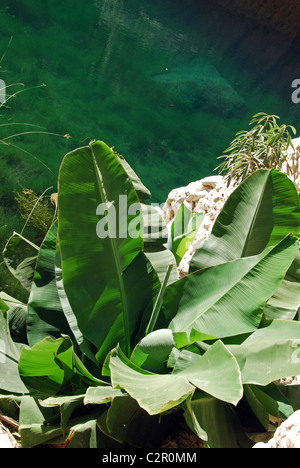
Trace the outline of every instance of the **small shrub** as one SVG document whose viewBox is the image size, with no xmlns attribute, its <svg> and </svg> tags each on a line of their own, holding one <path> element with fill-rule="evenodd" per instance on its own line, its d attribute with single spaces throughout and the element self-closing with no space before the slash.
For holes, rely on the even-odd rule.
<svg viewBox="0 0 300 468">
<path fill-rule="evenodd" d="M 27 224 L 41 234 L 46 234 L 50 227 L 53 220 L 54 214 L 54 210 L 53 206 L 48 198 L 40 198 L 32 189 L 23 188 L 21 192 L 17 192 L 15 196 L 15 200 L 18 206 L 20 213 L 21 217 L 27 221 L 28 220 Z"/>
<path fill-rule="evenodd" d="M 293 145 L 290 131 L 295 135 L 297 130 L 292 126 L 283 124 L 280 127 L 277 122 L 278 116 L 261 113 L 254 115 L 249 125 L 253 125 L 252 129 L 248 131 L 241 131 L 237 133 L 235 138 L 229 147 L 220 158 L 226 159 L 216 168 L 220 174 L 224 175 L 229 186 L 232 181 L 236 185 L 240 184 L 244 179 L 257 170 L 264 168 L 269 169 L 280 169 L 286 158 L 288 148 Z"/>
</svg>

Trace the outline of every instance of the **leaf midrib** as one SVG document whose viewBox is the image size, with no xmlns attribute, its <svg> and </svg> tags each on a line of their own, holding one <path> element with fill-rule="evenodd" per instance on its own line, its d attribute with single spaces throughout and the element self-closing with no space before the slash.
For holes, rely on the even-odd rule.
<svg viewBox="0 0 300 468">
<path fill-rule="evenodd" d="M 130 354 L 130 332 L 128 316 L 128 308 L 127 299 L 124 286 L 122 275 L 122 270 L 119 257 L 117 253 L 117 247 L 114 241 L 114 237 L 111 232 L 110 223 L 108 223 L 108 237 L 112 252 L 114 260 L 114 265 L 116 272 L 118 281 L 123 313 L 123 321 L 125 337 L 126 345 L 126 350 L 128 357 Z M 103 188 L 102 177 L 101 172 L 98 166 L 94 152 L 92 147 L 90 146 L 94 168 L 99 189 L 101 198 L 106 204 L 108 201 L 104 192 Z"/>
<path fill-rule="evenodd" d="M 250 227 L 248 231 L 248 234 L 245 240 L 243 249 L 241 254 L 241 258 L 245 258 L 247 250 L 254 228 L 262 202 L 263 198 L 265 194 L 265 190 L 270 176 L 271 176 L 271 172 L 269 172 L 268 176 L 265 181 L 261 193 L 259 200 L 259 202 L 257 203 L 254 215 L 252 218 L 252 221 Z"/>
<path fill-rule="evenodd" d="M 180 331 L 186 332 L 193 328 L 193 326 L 198 319 L 201 319 L 202 316 L 208 312 L 211 308 L 216 306 L 222 298 L 230 293 L 237 285 L 239 283 L 247 277 L 254 268 L 255 268 L 271 254 L 276 247 L 277 246 L 273 247 L 270 247 L 265 251 L 263 253 L 256 256 L 257 260 L 244 274 L 242 274 L 240 278 L 230 287 L 218 298 L 215 300 L 213 304 L 205 309 L 201 314 L 196 317 L 194 317 L 192 322 L 187 325 L 185 325 L 183 329 Z M 228 263 L 236 262 L 241 260 L 243 259 L 236 259 L 231 262 Z M 215 267 L 211 267 L 209 268 L 213 268 Z M 193 273 L 194 274 L 198 272 Z"/>
</svg>

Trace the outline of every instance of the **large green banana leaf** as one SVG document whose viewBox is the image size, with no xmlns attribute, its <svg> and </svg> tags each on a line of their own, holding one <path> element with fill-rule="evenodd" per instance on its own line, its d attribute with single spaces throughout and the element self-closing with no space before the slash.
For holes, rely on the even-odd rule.
<svg viewBox="0 0 300 468">
<path fill-rule="evenodd" d="M 26 394 L 28 391 L 21 379 L 18 370 L 18 362 L 20 353 L 15 344 L 12 340 L 10 335 L 7 317 L 0 310 L 0 391 L 3 392 L 15 394 Z"/>
<path fill-rule="evenodd" d="M 37 399 L 31 396 L 26 396 L 22 401 L 20 407 L 19 431 L 22 438 L 22 448 L 30 448 L 36 445 L 46 443 L 50 440 L 62 435 L 62 430 L 59 424 L 59 413 L 57 419 L 54 419 L 55 415 L 55 411 L 51 408 L 41 408 L 38 403 Z"/>
<path fill-rule="evenodd" d="M 64 383 L 65 377 L 65 371 L 55 361 L 55 357 L 59 352 L 60 348 L 64 345 L 68 338 L 62 338 L 55 341 L 49 338 L 46 338 L 29 349 L 23 348 L 21 352 L 18 366 L 19 368 L 19 373 L 24 383 L 31 391 L 37 395 L 49 396 L 57 393 Z"/>
<path fill-rule="evenodd" d="M 68 336 L 63 336 L 56 340 L 49 338 L 44 339 L 29 349 L 23 348 L 21 352 L 18 365 L 21 378 L 30 389 L 33 390 L 35 395 L 52 396 L 61 390 L 64 395 L 65 389 L 74 378 L 79 389 L 81 385 L 84 388 L 91 385 L 106 385 L 106 383 L 92 375 L 75 353 L 72 341 Z"/>
<path fill-rule="evenodd" d="M 143 253 L 143 225 L 139 199 L 130 177 L 125 170 L 118 157 L 103 142 L 94 142 L 87 146 L 66 155 L 62 163 L 59 176 L 58 216 L 59 222 L 58 227 L 62 274 L 64 288 L 82 334 L 97 347 L 99 361 L 103 362 L 107 353 L 119 343 L 128 356 L 134 343 L 134 336 L 138 328 L 143 310 L 152 299 L 153 273 Z M 116 213 L 115 224 L 107 222 L 107 235 L 104 239 L 97 236 L 97 226 L 100 221 L 97 212 L 99 206 L 110 214 L 114 208 Z M 120 201 L 119 194 L 127 198 L 127 208 L 134 206 L 138 210 L 133 214 L 128 214 L 122 210 L 124 198 Z M 140 225 L 141 235 L 131 235 L 130 229 Z M 108 221 L 112 219 L 109 214 Z M 135 266 L 131 267 L 134 260 Z"/>
<path fill-rule="evenodd" d="M 242 383 L 252 385 L 267 386 L 271 383 L 281 379 L 287 378 L 300 373 L 300 323 L 296 321 L 275 320 L 263 322 L 260 328 L 253 333 L 239 336 L 229 340 L 230 344 L 226 344 L 226 348 L 235 356 L 241 371 Z M 168 365 L 180 371 L 188 372 L 189 367 L 196 365 L 204 349 L 207 354 L 211 346 L 206 343 L 197 342 L 196 346 L 190 347 L 181 351 L 177 350 L 171 354 Z M 271 397 L 280 403 L 274 391 L 264 388 L 264 392 L 269 391 Z M 282 399 L 280 409 L 283 414 L 288 410 Z M 231 344 L 236 341 L 237 344 Z"/>
<path fill-rule="evenodd" d="M 272 384 L 266 387 L 261 387 L 253 385 L 245 385 L 244 388 L 245 398 L 249 406 L 266 431 L 270 430 L 270 415 L 276 418 L 282 418 L 281 409 L 285 414 L 282 415 L 287 418 L 293 414 L 293 409 L 285 399 L 284 397 L 277 388 L 275 384 Z M 276 396 L 280 401 L 275 400 Z"/>
<path fill-rule="evenodd" d="M 27 292 L 30 292 L 34 274 L 39 249 L 36 245 L 17 233 L 14 233 L 9 240 L 4 248 L 3 255 L 4 262 L 11 273 L 20 283 Z"/>
<path fill-rule="evenodd" d="M 300 234 L 300 205 L 298 193 L 292 181 L 284 174 L 276 170 L 259 170 L 246 179 L 229 197 L 215 223 L 211 234 L 195 253 L 192 259 L 190 267 L 191 272 L 204 268 L 240 258 L 260 254 L 267 246 L 274 246 L 291 232 L 296 236 Z"/>
<path fill-rule="evenodd" d="M 220 399 L 236 405 L 242 397 L 243 393 L 240 370 L 236 360 L 230 351 L 224 346 L 222 342 L 218 341 L 202 356 L 198 356 L 197 360 L 190 365 L 182 369 L 179 364 L 171 374 L 159 374 L 146 371 L 133 362 L 128 360 L 117 347 L 110 354 L 109 365 L 113 387 L 123 388 L 150 414 L 159 414 L 181 403 L 198 388 Z M 161 352 L 166 360 L 164 342 L 168 347 L 169 339 L 166 333 L 163 333 L 159 344 L 151 355 L 157 357 Z M 158 332 L 154 332 L 155 341 Z"/>
<path fill-rule="evenodd" d="M 140 200 L 142 209 L 144 230 L 143 238 L 144 244 L 144 252 L 150 262 L 153 266 L 161 282 L 163 282 L 169 263 L 176 263 L 175 258 L 172 252 L 168 248 L 164 247 L 168 240 L 168 229 L 164 220 L 158 208 L 152 205 L 146 203 L 152 196 L 148 188 L 143 183 L 129 164 L 122 156 L 117 155 L 122 165 L 130 178 Z M 171 283 L 179 279 L 177 269 L 173 268 L 168 282 Z"/>
<path fill-rule="evenodd" d="M 106 412 L 101 415 L 97 422 L 99 427 L 103 433 L 121 443 L 127 443 L 131 447 L 141 448 L 145 449 L 148 448 L 159 447 L 168 435 L 170 428 L 172 415 L 159 415 L 151 416 L 137 404 L 138 402 L 126 394 L 124 394 L 113 399 L 112 404 Z"/>
<path fill-rule="evenodd" d="M 184 415 L 188 425 L 201 439 L 205 441 L 208 448 L 252 448 L 253 442 L 247 438 L 242 428 L 241 423 L 229 404 L 212 397 L 202 392 L 196 392 L 193 396 L 188 398 L 185 402 L 184 406 L 185 410 Z"/>
<path fill-rule="evenodd" d="M 242 380 L 244 384 L 255 384 L 264 386 L 279 379 L 285 378 L 300 374 L 300 322 L 290 321 L 275 320 L 266 323 L 264 327 L 256 331 L 250 336 L 240 345 L 229 345 L 228 347 L 238 361 L 242 374 Z"/>
<path fill-rule="evenodd" d="M 195 387 L 189 383 L 187 379 L 178 375 L 164 374 L 160 375 L 149 372 L 140 368 L 127 359 L 120 349 L 121 348 L 117 348 L 111 351 L 109 361 L 109 365 L 111 373 L 111 379 L 113 387 L 120 387 L 126 390 L 131 397 L 138 401 L 139 405 L 151 415 L 160 414 L 179 405 L 191 394 L 195 391 Z"/>
<path fill-rule="evenodd" d="M 221 400 L 235 405 L 239 402 L 243 395 L 243 389 L 240 370 L 237 361 L 233 355 L 221 341 L 216 341 L 205 353 L 205 354 L 186 367 L 185 364 L 181 367 L 179 358 L 173 371 L 173 375 L 179 375 L 187 378 L 189 382 L 199 389 Z"/>
<path fill-rule="evenodd" d="M 84 345 L 85 341 L 84 337 L 79 329 L 76 317 L 74 314 L 69 302 L 64 288 L 62 276 L 61 263 L 61 259 L 59 247 L 57 242 L 56 246 L 55 267 L 55 273 L 57 293 L 60 300 L 60 303 L 65 316 L 75 338 L 78 345 L 81 347 Z"/>
<path fill-rule="evenodd" d="M 27 336 L 27 305 L 23 303 L 17 299 L 8 295 L 2 291 L 0 293 L 0 307 L 3 312 L 6 312 L 10 333 L 11 338 L 16 345 L 17 343 L 21 346 L 28 343 Z"/>
<path fill-rule="evenodd" d="M 134 364 L 141 368 L 154 373 L 164 373 L 169 372 L 166 364 L 172 351 L 175 346 L 172 331 L 167 329 L 161 329 L 149 334 L 141 340 L 135 348 L 130 359 Z"/>
<path fill-rule="evenodd" d="M 239 259 L 195 272 L 166 288 L 162 309 L 159 321 L 160 328 L 171 328 L 174 333 L 186 333 L 188 340 L 203 340 L 198 334 L 204 334 L 219 338 L 237 335 L 250 332 L 256 330 L 260 323 L 265 303 L 277 289 L 298 251 L 298 240 L 288 236 L 276 246 L 268 248 L 261 254 L 251 257 Z"/>
<path fill-rule="evenodd" d="M 101 407 L 97 407 L 88 414 L 78 415 L 71 418 L 68 416 L 67 421 L 63 421 L 67 413 L 72 411 L 64 407 L 62 408 L 44 407 L 39 404 L 38 400 L 30 396 L 22 398 L 20 410 L 20 426 L 19 430 L 21 435 L 23 448 L 31 448 L 38 445 L 42 445 L 50 444 L 54 446 L 57 444 L 63 444 L 68 441 L 68 448 L 95 448 L 99 447 L 99 435 L 97 432 L 97 420 L 103 410 Z M 76 403 L 71 405 L 76 407 Z"/>
<path fill-rule="evenodd" d="M 101 371 L 90 342 L 83 335 L 78 326 L 76 315 L 74 313 L 70 304 L 64 288 L 62 276 L 61 259 L 59 247 L 57 242 L 56 248 L 55 267 L 56 287 L 60 302 L 64 315 L 71 330 L 74 338 L 74 344 L 77 343 L 76 350 L 79 347 L 81 355 L 81 359 L 91 370 L 96 376 Z"/>
<path fill-rule="evenodd" d="M 27 316 L 27 333 L 29 344 L 32 346 L 47 337 L 58 338 L 63 334 L 72 336 L 72 332 L 66 319 L 57 290 L 55 272 L 56 240 L 57 242 L 57 223 L 54 223 L 48 232 L 40 248 L 31 291 L 28 303 Z"/>
<path fill-rule="evenodd" d="M 142 207 L 144 228 L 144 251 L 146 256 L 153 266 L 162 284 L 163 283 L 169 264 L 173 264 L 174 266 L 168 280 L 168 284 L 171 284 L 179 279 L 178 271 L 176 267 L 176 260 L 174 254 L 165 245 L 168 241 L 168 229 L 166 224 L 159 211 L 153 206 L 142 203 Z"/>
<path fill-rule="evenodd" d="M 167 370 L 167 361 L 169 367 L 173 367 L 173 374 L 185 378 L 195 386 L 220 399 L 235 404 L 241 399 L 243 392 L 240 370 L 234 357 L 221 341 L 218 341 L 211 346 L 203 356 L 192 355 L 193 359 L 190 361 L 185 359 L 185 354 L 176 349 L 171 330 L 157 330 L 146 337 L 138 344 L 131 356 L 131 363 L 146 370 L 150 371 L 156 374 L 170 373 L 170 368 Z M 174 361 L 174 365 L 170 365 L 170 357 L 175 351 L 179 354 Z"/>
<path fill-rule="evenodd" d="M 288 271 L 278 289 L 268 302 L 264 310 L 264 315 L 267 320 L 279 319 L 284 320 L 293 320 L 300 306 L 300 249 L 297 255 Z"/>
</svg>

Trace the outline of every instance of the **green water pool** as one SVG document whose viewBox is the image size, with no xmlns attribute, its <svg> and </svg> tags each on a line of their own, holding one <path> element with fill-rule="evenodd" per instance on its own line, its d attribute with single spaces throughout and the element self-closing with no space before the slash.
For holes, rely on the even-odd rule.
<svg viewBox="0 0 300 468">
<path fill-rule="evenodd" d="M 10 93 L 26 88 L 38 87 L 19 94 L 8 102 L 9 108 L 1 108 L 1 124 L 26 123 L 43 127 L 34 129 L 27 126 L 1 126 L 2 138 L 16 132 L 45 131 L 61 135 L 27 134 L 5 141 L 14 144 L 0 146 L 0 199 L 3 216 L 10 203 L 10 193 L 22 187 L 29 187 L 41 192 L 51 185 L 55 191 L 58 171 L 61 160 L 68 151 L 87 144 L 91 138 L 103 140 L 126 158 L 152 192 L 154 201 L 162 203 L 171 189 L 210 175 L 217 164 L 217 158 L 229 144 L 237 131 L 246 127 L 252 115 L 261 111 L 279 115 L 282 120 L 297 127 L 300 122 L 300 108 L 291 101 L 291 82 L 300 76 L 297 69 L 297 46 L 286 43 L 277 33 L 223 10 L 212 1 L 191 0 L 45 0 L 11 0 L 0 8 L 0 53 L 3 57 L 0 77 L 9 85 L 20 83 L 25 84 L 10 88 L 6 91 Z"/>
</svg>

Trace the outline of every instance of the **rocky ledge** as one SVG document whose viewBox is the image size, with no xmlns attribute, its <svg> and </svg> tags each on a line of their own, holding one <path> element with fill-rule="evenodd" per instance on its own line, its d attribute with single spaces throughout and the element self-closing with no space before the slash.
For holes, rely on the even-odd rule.
<svg viewBox="0 0 300 468">
<path fill-rule="evenodd" d="M 297 411 L 280 426 L 276 431 L 273 438 L 269 442 L 265 443 L 260 442 L 253 447 L 256 448 L 300 448 L 300 411 Z"/>
</svg>

